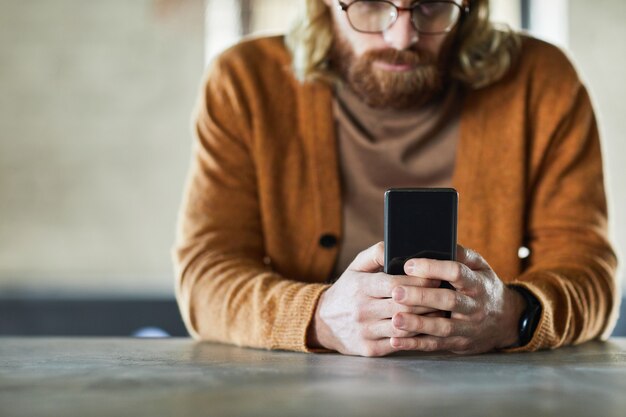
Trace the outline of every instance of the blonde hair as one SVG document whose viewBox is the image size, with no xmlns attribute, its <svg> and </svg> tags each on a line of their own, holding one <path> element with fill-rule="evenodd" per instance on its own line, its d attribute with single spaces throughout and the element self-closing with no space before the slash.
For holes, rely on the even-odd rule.
<svg viewBox="0 0 626 417">
<path fill-rule="evenodd" d="M 521 48 L 521 37 L 506 26 L 497 27 L 489 21 L 489 0 L 469 0 L 470 11 L 463 18 L 457 31 L 450 72 L 451 77 L 474 89 L 482 88 L 501 79 L 513 65 Z M 334 35 L 332 17 L 330 9 L 322 0 L 302 0 L 304 6 L 299 17 L 286 36 L 286 44 L 292 55 L 292 67 L 297 78 L 302 82 L 317 80 L 333 80 L 335 76 L 328 67 L 328 57 L 332 47 Z"/>
</svg>

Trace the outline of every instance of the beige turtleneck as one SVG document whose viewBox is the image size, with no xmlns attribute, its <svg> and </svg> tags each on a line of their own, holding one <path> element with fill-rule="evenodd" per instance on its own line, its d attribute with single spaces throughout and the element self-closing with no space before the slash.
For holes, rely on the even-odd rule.
<svg viewBox="0 0 626 417">
<path fill-rule="evenodd" d="M 343 209 L 343 233 L 340 251 L 334 273 L 336 280 L 360 251 L 383 239 L 383 196 L 386 189 L 394 187 L 451 187 L 457 145 L 459 134 L 460 104 L 460 92 L 454 87 L 445 94 L 428 105 L 416 109 L 398 110 L 369 108 L 347 87 L 337 87 L 333 105 L 338 140 L 339 162 L 342 185 Z"/>
</svg>

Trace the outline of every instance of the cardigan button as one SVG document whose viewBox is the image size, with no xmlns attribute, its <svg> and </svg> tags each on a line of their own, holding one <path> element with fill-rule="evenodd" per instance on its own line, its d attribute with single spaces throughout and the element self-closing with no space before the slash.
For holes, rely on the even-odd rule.
<svg viewBox="0 0 626 417">
<path fill-rule="evenodd" d="M 338 240 L 336 236 L 332 234 L 325 234 L 320 237 L 319 242 L 320 246 L 321 246 L 328 249 L 332 248 L 336 246 Z"/>
</svg>

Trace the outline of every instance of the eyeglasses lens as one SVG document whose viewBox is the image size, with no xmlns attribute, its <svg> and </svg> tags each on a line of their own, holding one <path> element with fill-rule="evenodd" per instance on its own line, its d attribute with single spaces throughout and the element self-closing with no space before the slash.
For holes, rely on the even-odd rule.
<svg viewBox="0 0 626 417">
<path fill-rule="evenodd" d="M 397 10 L 393 5 L 385 2 L 371 1 L 358 1 L 350 5 L 347 11 L 349 20 L 355 29 L 364 32 L 380 32 L 385 30 L 393 23 L 397 16 Z"/>
<path fill-rule="evenodd" d="M 441 33 L 449 31 L 459 19 L 460 13 L 460 9 L 455 4 L 447 2 L 432 2 L 428 3 L 418 4 L 413 11 L 412 15 L 412 19 L 415 26 L 421 33 Z"/>
</svg>

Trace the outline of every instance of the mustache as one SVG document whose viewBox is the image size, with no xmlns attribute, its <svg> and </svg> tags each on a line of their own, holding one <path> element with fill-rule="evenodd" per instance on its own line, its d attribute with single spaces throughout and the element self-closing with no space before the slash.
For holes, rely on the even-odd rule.
<svg viewBox="0 0 626 417">
<path fill-rule="evenodd" d="M 435 59 L 427 53 L 422 51 L 408 50 L 399 50 L 391 48 L 387 48 L 385 49 L 381 49 L 369 51 L 364 54 L 362 58 L 365 62 L 372 63 L 375 61 L 381 61 L 393 65 L 407 65 L 412 66 L 436 64 Z"/>
</svg>

